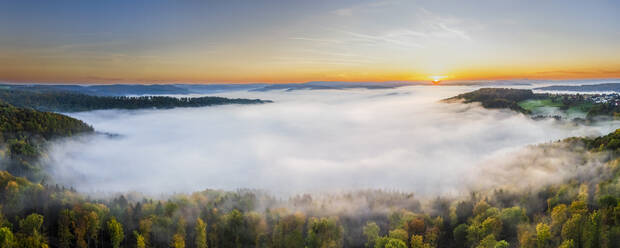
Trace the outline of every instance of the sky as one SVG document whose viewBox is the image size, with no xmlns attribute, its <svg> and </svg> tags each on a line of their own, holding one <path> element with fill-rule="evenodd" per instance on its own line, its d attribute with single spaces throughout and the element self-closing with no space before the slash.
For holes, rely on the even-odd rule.
<svg viewBox="0 0 620 248">
<path fill-rule="evenodd" d="M 11 82 L 63 83 L 230 83 L 332 81 L 430 81 L 434 76 L 446 80 L 517 79 L 620 78 L 620 1 L 558 1 L 554 0 L 520 1 L 513 0 L 435 1 L 378 0 L 374 1 L 324 0 L 275 1 L 264 0 L 242 1 L 158 1 L 68 1 L 0 0 L 0 81 Z"/>
</svg>

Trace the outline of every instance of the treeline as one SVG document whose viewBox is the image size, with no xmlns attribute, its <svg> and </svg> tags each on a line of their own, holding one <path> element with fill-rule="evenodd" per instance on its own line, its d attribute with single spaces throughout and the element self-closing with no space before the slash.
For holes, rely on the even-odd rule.
<svg viewBox="0 0 620 248">
<path fill-rule="evenodd" d="M 182 97 L 182 98 L 162 96 L 138 96 L 134 97 L 122 96 L 96 96 L 70 92 L 60 91 L 36 91 L 24 90 L 0 89 L 0 99 L 8 103 L 17 107 L 30 108 L 41 111 L 64 112 L 72 112 L 96 110 L 107 109 L 144 109 L 148 108 L 165 109 L 180 107 L 198 107 L 229 104 L 258 104 L 272 102 L 267 100 L 253 99 L 233 99 L 221 97 Z"/>
<path fill-rule="evenodd" d="M 46 141 L 56 138 L 71 136 L 76 134 L 93 132 L 93 128 L 82 121 L 64 115 L 53 113 L 36 111 L 36 110 L 15 107 L 0 101 L 0 169 L 9 171 L 12 175 L 24 176 L 31 180 L 37 181 L 41 180 L 43 176 L 42 169 L 38 162 L 43 150 Z"/>
</svg>

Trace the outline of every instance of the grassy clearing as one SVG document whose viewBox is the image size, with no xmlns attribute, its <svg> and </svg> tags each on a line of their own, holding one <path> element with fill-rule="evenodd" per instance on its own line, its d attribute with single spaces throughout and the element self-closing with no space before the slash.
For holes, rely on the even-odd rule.
<svg viewBox="0 0 620 248">
<path fill-rule="evenodd" d="M 561 107 L 564 105 L 561 103 L 554 102 L 550 99 L 536 99 L 532 100 L 527 100 L 519 102 L 518 105 L 523 108 L 527 110 L 532 111 L 538 108 L 545 107 Z"/>
</svg>

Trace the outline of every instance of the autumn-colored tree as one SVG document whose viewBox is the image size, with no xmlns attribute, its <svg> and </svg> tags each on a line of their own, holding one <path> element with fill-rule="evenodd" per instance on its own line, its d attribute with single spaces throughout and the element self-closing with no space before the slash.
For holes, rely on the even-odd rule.
<svg viewBox="0 0 620 248">
<path fill-rule="evenodd" d="M 488 209 L 491 207 L 486 201 L 482 200 L 481 200 L 474 206 L 473 211 L 474 216 L 475 216 L 479 215 L 483 213 Z"/>
<path fill-rule="evenodd" d="M 587 208 L 587 204 L 583 201 L 573 201 L 570 206 L 569 209 L 571 214 L 574 215 L 579 214 L 583 216 L 583 215 L 587 213 L 588 209 Z"/>
<path fill-rule="evenodd" d="M 197 218 L 194 230 L 195 236 L 195 240 L 194 240 L 196 248 L 207 248 L 207 238 L 206 225 L 204 221 L 200 218 Z"/>
<path fill-rule="evenodd" d="M 124 234 L 122 224 L 118 222 L 115 218 L 111 218 L 107 223 L 107 229 L 110 239 L 110 244 L 111 242 L 113 248 L 119 248 L 121 243 L 122 242 L 124 238 Z"/>
<path fill-rule="evenodd" d="M 399 239 L 392 239 L 390 238 L 387 242 L 384 247 L 387 248 L 407 248 L 407 247 L 406 243 Z"/>
<path fill-rule="evenodd" d="M 519 247 L 526 248 L 534 248 L 537 246 L 535 234 L 535 230 L 532 230 L 530 225 L 528 224 L 523 224 L 518 226 L 518 233 Z"/>
<path fill-rule="evenodd" d="M 424 235 L 424 241 L 431 247 L 437 247 L 439 238 L 440 236 L 440 228 L 436 226 L 435 227 L 429 228 L 426 231 Z"/>
<path fill-rule="evenodd" d="M 414 235 L 411 236 L 411 240 L 410 243 L 411 243 L 410 247 L 413 248 L 427 248 L 429 247 L 427 243 L 426 245 L 423 240 L 423 236 L 414 234 Z"/>
<path fill-rule="evenodd" d="M 77 219 L 74 226 L 75 242 L 76 247 L 81 248 L 87 248 L 88 246 L 86 235 L 88 230 L 88 217 L 82 214 L 76 217 Z"/>
<path fill-rule="evenodd" d="M 136 248 L 146 248 L 146 244 L 143 236 L 137 232 L 135 230 L 134 232 L 134 236 L 136 240 Z"/>
<path fill-rule="evenodd" d="M 561 232 L 562 226 L 568 219 L 569 218 L 569 214 L 567 206 L 564 204 L 559 204 L 552 209 L 551 214 L 551 227 L 550 225 L 552 235 L 555 236 L 559 236 Z"/>
<path fill-rule="evenodd" d="M 176 248 L 185 248 L 185 238 L 182 234 L 178 233 L 174 235 L 173 236 L 171 247 Z"/>
<path fill-rule="evenodd" d="M 551 247 L 551 233 L 550 228 L 547 224 L 543 223 L 538 223 L 536 227 L 536 231 L 537 247 L 540 248 L 544 248 Z"/>
<path fill-rule="evenodd" d="M 407 222 L 405 227 L 406 227 L 408 234 L 414 235 L 412 234 L 420 235 L 424 234 L 424 233 L 426 229 L 426 225 L 424 219 L 420 217 L 416 217 Z"/>
<path fill-rule="evenodd" d="M 98 214 L 94 211 L 90 211 L 86 216 L 87 224 L 88 245 L 90 248 L 90 244 L 91 240 L 95 242 L 95 246 L 97 246 L 97 242 L 99 234 L 99 232 L 101 229 L 101 221 Z"/>
<path fill-rule="evenodd" d="M 499 237 L 500 234 L 502 230 L 502 222 L 499 218 L 495 217 L 487 217 L 482 223 L 482 229 L 484 234 L 487 235 L 494 235 L 494 237 Z"/>
<path fill-rule="evenodd" d="M 574 244 L 579 247 L 582 242 L 582 235 L 583 231 L 582 229 L 584 222 L 584 217 L 580 214 L 575 214 L 566 221 L 562 228 L 561 235 L 563 240 L 573 240 Z"/>
</svg>

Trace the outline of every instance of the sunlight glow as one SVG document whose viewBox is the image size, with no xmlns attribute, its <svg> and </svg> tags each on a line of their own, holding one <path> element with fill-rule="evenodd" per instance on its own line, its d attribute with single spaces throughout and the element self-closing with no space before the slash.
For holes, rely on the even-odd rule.
<svg viewBox="0 0 620 248">
<path fill-rule="evenodd" d="M 446 78 L 446 76 L 445 76 L 433 75 L 435 76 L 430 76 L 431 80 L 432 78 L 432 83 L 434 84 L 438 84 L 440 83 L 442 79 Z"/>
</svg>

